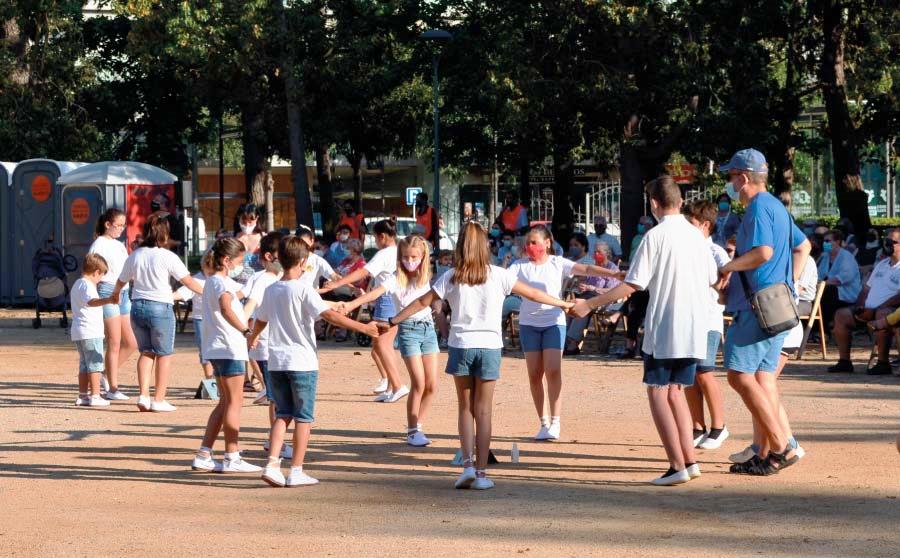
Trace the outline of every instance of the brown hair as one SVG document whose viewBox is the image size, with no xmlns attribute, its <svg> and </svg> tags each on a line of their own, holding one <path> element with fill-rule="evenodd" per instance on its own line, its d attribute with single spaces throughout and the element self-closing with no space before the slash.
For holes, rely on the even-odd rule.
<svg viewBox="0 0 900 558">
<path fill-rule="evenodd" d="M 531 227 L 528 232 L 526 236 L 533 233 L 538 234 L 542 236 L 544 240 L 549 240 L 551 244 L 555 241 L 552 233 L 548 227 L 542 224 L 538 224 Z"/>
<path fill-rule="evenodd" d="M 662 175 L 646 184 L 645 189 L 648 198 L 656 201 L 662 209 L 668 209 L 677 208 L 682 200 L 681 192 L 679 187 L 672 177 L 668 175 Z"/>
<path fill-rule="evenodd" d="M 259 256 L 261 260 L 264 254 L 270 253 L 277 256 L 280 242 L 284 235 L 280 232 L 274 231 L 265 235 L 260 242 L 259 247 Z"/>
<path fill-rule="evenodd" d="M 395 216 L 390 218 L 377 221 L 373 227 L 373 231 L 375 235 L 384 234 L 394 239 L 397 235 L 396 226 L 397 220 Z"/>
<path fill-rule="evenodd" d="M 141 247 L 155 248 L 158 247 L 168 247 L 169 235 L 170 234 L 168 221 L 165 216 L 155 213 L 150 216 L 144 224 L 142 230 L 144 239 L 141 244 Z"/>
<path fill-rule="evenodd" d="M 427 286 L 431 278 L 431 267 L 429 247 L 427 241 L 422 237 L 418 235 L 411 235 L 399 241 L 397 251 L 397 272 L 396 276 L 398 285 L 405 290 L 410 283 L 410 274 L 402 264 L 403 256 L 403 251 L 407 249 L 420 249 L 424 257 L 416 273 L 415 283 L 410 286 L 418 288 Z"/>
<path fill-rule="evenodd" d="M 286 271 L 293 268 L 302 263 L 306 260 L 309 254 L 309 249 L 307 244 L 303 239 L 298 236 L 286 236 L 281 240 L 278 250 L 278 256 L 284 270 Z"/>
<path fill-rule="evenodd" d="M 832 241 L 843 242 L 844 238 L 844 235 L 842 231 L 838 229 L 833 229 L 828 231 L 827 231 L 826 235 L 832 236 Z"/>
<path fill-rule="evenodd" d="M 82 273 L 86 275 L 89 275 L 99 271 L 105 275 L 109 270 L 107 262 L 101 255 L 94 253 L 88 253 L 84 258 L 83 262 Z"/>
<path fill-rule="evenodd" d="M 711 201 L 704 200 L 700 200 L 686 206 L 683 212 L 688 218 L 692 218 L 700 222 L 709 222 L 711 235 L 714 231 L 716 224 L 718 209 L 716 204 Z"/>
<path fill-rule="evenodd" d="M 107 223 L 111 224 L 115 219 L 126 216 L 125 212 L 116 208 L 109 208 L 102 214 L 98 218 L 95 228 L 95 235 L 99 237 L 104 235 L 106 233 Z"/>
<path fill-rule="evenodd" d="M 224 237 L 215 241 L 212 250 L 212 263 L 211 267 L 217 271 L 224 270 L 224 258 L 227 257 L 231 259 L 235 259 L 246 250 L 245 246 L 238 240 L 232 237 Z"/>
<path fill-rule="evenodd" d="M 463 226 L 458 238 L 454 268 L 454 274 L 451 280 L 454 284 L 481 285 L 487 281 L 491 259 L 491 255 L 486 231 L 478 222 L 470 221 Z"/>
<path fill-rule="evenodd" d="M 201 271 L 203 271 L 202 268 L 204 267 L 215 270 L 214 253 L 211 247 L 203 255 L 201 261 Z"/>
</svg>

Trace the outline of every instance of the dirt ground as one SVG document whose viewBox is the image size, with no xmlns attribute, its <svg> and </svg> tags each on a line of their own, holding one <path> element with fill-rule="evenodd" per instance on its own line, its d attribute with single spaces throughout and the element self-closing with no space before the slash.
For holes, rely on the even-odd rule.
<svg viewBox="0 0 900 558">
<path fill-rule="evenodd" d="M 378 378 L 366 349 L 327 341 L 321 346 L 317 417 L 306 469 L 323 482 L 310 488 L 273 489 L 256 477 L 192 473 L 190 466 L 212 402 L 192 399 L 200 374 L 191 334 L 178 335 L 170 400 L 179 410 L 168 414 L 139 413 L 131 400 L 100 411 L 74 407 L 77 356 L 65 333 L 46 319 L 44 329 L 33 331 L 26 313 L 2 311 L 0 323 L 0 556 L 194 556 L 198 555 L 427 556 L 513 555 L 550 556 L 900 556 L 900 458 L 893 442 L 900 427 L 900 377 L 829 376 L 818 352 L 789 365 L 781 384 L 794 429 L 809 455 L 785 473 L 764 479 L 727 474 L 727 455 L 749 444 L 749 417 L 736 396 L 725 386 L 728 425 L 733 435 L 720 450 L 701 452 L 702 478 L 678 487 L 658 488 L 646 483 L 667 467 L 651 421 L 638 363 L 586 356 L 565 359 L 562 441 L 541 444 L 530 440 L 538 425 L 529 395 L 524 362 L 514 351 L 505 357 L 494 409 L 494 451 L 503 463 L 490 470 L 497 488 L 483 492 L 453 490 L 458 468 L 449 465 L 457 446 L 453 383 L 441 373 L 437 402 L 424 427 L 434 444 L 420 449 L 406 446 L 404 404 L 374 404 L 370 390 Z M 252 405 L 247 395 L 241 432 L 244 457 L 263 466 L 262 442 L 267 436 L 265 407 Z M 135 394 L 134 361 L 124 368 L 125 391 Z M 520 448 L 520 463 L 508 462 L 513 442 Z M 855 353 L 858 368 L 868 352 Z"/>
</svg>

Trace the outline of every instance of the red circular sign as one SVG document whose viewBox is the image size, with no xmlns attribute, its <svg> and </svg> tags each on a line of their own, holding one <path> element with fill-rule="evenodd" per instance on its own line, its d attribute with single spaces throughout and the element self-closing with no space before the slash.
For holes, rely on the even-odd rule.
<svg viewBox="0 0 900 558">
<path fill-rule="evenodd" d="M 77 225 L 83 225 L 88 222 L 90 215 L 90 207 L 87 201 L 83 198 L 76 198 L 72 203 L 70 207 L 70 214 L 73 223 Z"/>
<path fill-rule="evenodd" d="M 52 185 L 48 177 L 44 175 L 38 175 L 32 180 L 31 187 L 31 195 L 36 201 L 41 203 L 45 202 L 50 198 Z"/>
</svg>

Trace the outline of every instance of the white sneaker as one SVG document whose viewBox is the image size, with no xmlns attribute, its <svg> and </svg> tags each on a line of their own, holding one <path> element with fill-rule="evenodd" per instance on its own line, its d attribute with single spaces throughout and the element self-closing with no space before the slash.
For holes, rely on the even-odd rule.
<svg viewBox="0 0 900 558">
<path fill-rule="evenodd" d="M 79 396 L 76 400 L 74 404 L 76 405 L 74 406 L 90 406 L 91 398 L 90 396 Z"/>
<path fill-rule="evenodd" d="M 542 440 L 540 441 L 551 439 L 549 432 L 549 427 L 542 424 L 538 432 L 534 437 L 535 440 Z"/>
<path fill-rule="evenodd" d="M 107 391 L 105 395 L 104 394 L 105 399 L 112 401 L 123 401 L 128 400 L 131 398 L 118 390 L 114 391 Z"/>
<path fill-rule="evenodd" d="M 547 430 L 548 438 L 554 440 L 558 440 L 560 436 L 560 432 L 561 428 L 560 423 L 552 423 Z"/>
<path fill-rule="evenodd" d="M 703 432 L 695 436 L 693 440 L 693 446 L 696 448 L 700 446 L 705 440 L 707 436 L 707 432 Z"/>
<path fill-rule="evenodd" d="M 286 480 L 285 485 L 287 487 L 293 487 L 314 485 L 319 483 L 318 480 L 308 475 L 301 469 L 296 469 L 292 467 L 290 472 Z"/>
<path fill-rule="evenodd" d="M 726 425 L 722 431 L 717 438 L 712 438 L 711 436 L 707 435 L 701 443 L 697 447 L 708 450 L 717 449 L 721 446 L 724 441 L 728 438 L 730 434 Z"/>
<path fill-rule="evenodd" d="M 106 377 L 103 373 L 101 373 L 100 380 L 100 388 L 102 392 L 108 392 L 110 387 L 109 383 Z"/>
<path fill-rule="evenodd" d="M 411 446 L 420 447 L 427 446 L 432 442 L 425 435 L 421 430 L 417 430 L 414 432 L 408 434 L 407 440 L 407 444 Z"/>
<path fill-rule="evenodd" d="M 280 468 L 280 459 L 277 465 L 270 464 L 266 466 L 262 475 L 262 480 L 271 486 L 276 487 L 284 487 L 286 482 L 285 478 Z"/>
<path fill-rule="evenodd" d="M 263 468 L 246 462 L 242 458 L 238 457 L 237 459 L 231 460 L 224 458 L 220 472 L 225 473 L 254 473 L 262 471 Z"/>
<path fill-rule="evenodd" d="M 110 402 L 103 398 L 99 395 L 94 395 L 89 399 L 88 405 L 92 407 L 106 407 L 110 406 Z"/>
<path fill-rule="evenodd" d="M 148 396 L 139 396 L 137 402 L 137 406 L 141 412 L 148 412 L 151 410 L 152 402 L 151 398 Z"/>
<path fill-rule="evenodd" d="M 695 479 L 701 477 L 701 472 L 700 467 L 698 463 L 695 463 L 686 468 L 686 470 L 690 478 L 691 479 Z"/>
<path fill-rule="evenodd" d="M 756 454 L 750 445 L 740 452 L 735 453 L 730 455 L 728 459 L 734 463 L 744 463 L 753 457 Z"/>
<path fill-rule="evenodd" d="M 384 392 L 388 390 L 389 384 L 387 378 L 383 378 L 373 389 L 373 393 L 379 394 Z"/>
<path fill-rule="evenodd" d="M 216 462 L 213 458 L 211 453 L 208 457 L 204 457 L 198 454 L 195 454 L 191 466 L 192 470 L 210 472 L 221 472 L 222 466 L 222 462 Z"/>
<path fill-rule="evenodd" d="M 150 404 L 150 411 L 155 412 L 172 412 L 177 410 L 177 408 L 166 401 L 156 402 L 158 401 L 152 401 Z"/>
<path fill-rule="evenodd" d="M 493 481 L 485 476 L 486 477 L 476 477 L 475 481 L 472 483 L 471 488 L 475 490 L 485 490 L 490 489 L 494 487 Z"/>
<path fill-rule="evenodd" d="M 268 404 L 268 395 L 266 389 L 263 387 L 262 389 L 254 400 L 252 404 Z"/>
<path fill-rule="evenodd" d="M 404 397 L 405 397 L 411 392 L 407 386 L 403 385 L 387 399 L 384 401 L 387 403 L 393 403 L 398 401 Z"/>
<path fill-rule="evenodd" d="M 460 476 L 455 483 L 455 489 L 466 489 L 470 488 L 477 478 L 475 468 L 470 466 L 471 467 L 464 467 L 464 468 Z"/>
<path fill-rule="evenodd" d="M 667 476 L 662 476 L 652 480 L 651 484 L 658 486 L 667 486 L 685 483 L 692 479 L 686 469 L 672 473 Z"/>
<path fill-rule="evenodd" d="M 804 457 L 806 453 L 804 449 L 798 443 L 798 445 L 794 450 L 795 454 L 798 459 Z"/>
<path fill-rule="evenodd" d="M 393 395 L 394 394 L 390 391 L 384 391 L 384 392 L 374 398 L 374 402 L 385 402 L 390 399 Z"/>
</svg>

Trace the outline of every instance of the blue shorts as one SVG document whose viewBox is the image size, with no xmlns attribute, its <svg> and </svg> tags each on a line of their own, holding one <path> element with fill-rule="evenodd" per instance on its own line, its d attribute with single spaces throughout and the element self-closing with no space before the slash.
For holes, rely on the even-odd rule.
<svg viewBox="0 0 900 558">
<path fill-rule="evenodd" d="M 130 314 L 132 305 L 130 297 L 130 290 L 126 288 L 120 291 L 120 300 L 118 305 L 112 304 L 103 305 L 103 318 L 106 319 Z M 100 282 L 97 287 L 99 297 L 105 298 L 111 295 L 114 290 L 114 285 L 110 283 Z"/>
<path fill-rule="evenodd" d="M 724 367 L 729 370 L 744 373 L 754 374 L 761 371 L 774 373 L 777 368 L 781 349 L 789 331 L 783 332 L 774 336 L 769 336 L 760 328 L 756 317 L 752 311 L 739 311 L 735 313 L 733 323 L 728 327 L 724 350 Z"/>
<path fill-rule="evenodd" d="M 104 361 L 104 338 L 93 338 L 74 341 L 79 355 L 79 373 L 82 374 L 103 372 L 105 370 Z"/>
<path fill-rule="evenodd" d="M 402 357 L 406 357 L 437 353 L 439 352 L 439 348 L 436 333 L 434 327 L 434 323 L 430 320 L 423 320 L 417 321 L 407 320 L 398 324 L 398 334 L 395 340 L 395 348 L 400 350 Z"/>
<path fill-rule="evenodd" d="M 293 418 L 296 422 L 309 423 L 314 422 L 314 413 L 317 385 L 318 371 L 270 371 L 271 395 L 275 400 L 276 417 L 283 418 Z"/>
<path fill-rule="evenodd" d="M 229 377 L 242 376 L 245 374 L 247 361 L 226 359 L 210 359 L 210 363 L 213 367 L 215 377 Z"/>
<path fill-rule="evenodd" d="M 538 327 L 526 325 L 520 325 L 519 330 L 519 335 L 523 352 L 540 352 L 546 349 L 553 349 L 561 351 L 564 347 L 564 343 L 566 335 L 566 325 L 555 324 L 547 327 Z"/>
<path fill-rule="evenodd" d="M 473 376 L 485 381 L 499 380 L 500 375 L 501 349 L 464 348 L 448 347 L 448 359 L 446 367 L 446 373 L 454 376 L 461 377 Z"/>
<path fill-rule="evenodd" d="M 274 401 L 272 394 L 272 389 L 270 377 L 270 373 L 268 367 L 268 360 L 255 360 L 256 363 L 263 377 L 265 387 L 268 400 L 270 401 Z"/>
<path fill-rule="evenodd" d="M 142 299 L 132 301 L 131 322 L 137 342 L 140 354 L 151 354 L 157 356 L 167 356 L 174 353 L 174 339 L 176 322 L 172 304 Z"/>
<path fill-rule="evenodd" d="M 715 370 L 716 366 L 716 358 L 721 340 L 721 335 L 719 331 L 708 331 L 707 344 L 707 354 L 706 358 L 698 363 L 697 368 L 697 373 L 703 373 Z"/>
<path fill-rule="evenodd" d="M 393 318 L 397 313 L 397 309 L 395 308 L 393 296 L 388 294 L 384 294 L 374 301 L 373 320 L 377 321 L 386 322 L 389 318 Z"/>
<path fill-rule="evenodd" d="M 644 367 L 643 384 L 649 387 L 665 387 L 675 384 L 687 387 L 694 384 L 698 359 L 685 358 L 673 359 L 655 359 L 652 355 L 642 352 Z"/>
<path fill-rule="evenodd" d="M 193 319 L 194 333 L 195 342 L 198 350 L 198 356 L 201 364 L 204 365 L 210 362 L 202 357 L 202 329 L 203 319 L 194 317 Z"/>
</svg>

